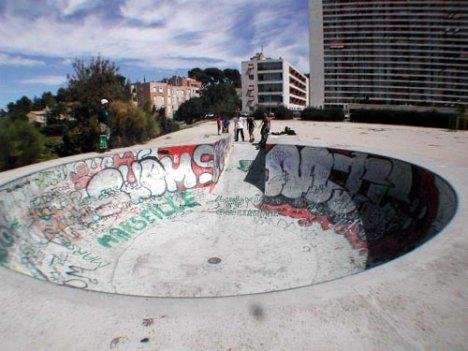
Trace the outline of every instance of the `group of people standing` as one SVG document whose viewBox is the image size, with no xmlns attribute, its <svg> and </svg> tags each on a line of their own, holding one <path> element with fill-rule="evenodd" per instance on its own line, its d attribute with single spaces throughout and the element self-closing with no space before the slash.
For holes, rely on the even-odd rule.
<svg viewBox="0 0 468 351">
<path fill-rule="evenodd" d="M 239 116 L 235 116 L 232 120 L 234 127 L 234 138 L 236 142 L 239 141 L 239 134 L 243 141 L 245 141 L 244 131 L 245 125 L 249 133 L 249 142 L 253 143 L 255 140 L 254 132 L 257 124 L 252 116 L 245 117 L 241 115 Z M 260 132 L 261 136 L 261 140 L 258 144 L 258 148 L 265 148 L 266 142 L 270 131 L 271 123 L 271 118 L 265 114 L 260 125 L 261 130 Z M 230 122 L 228 118 L 221 118 L 219 115 L 216 120 L 218 129 L 218 136 L 221 132 L 224 133 L 229 133 L 229 128 Z"/>
</svg>

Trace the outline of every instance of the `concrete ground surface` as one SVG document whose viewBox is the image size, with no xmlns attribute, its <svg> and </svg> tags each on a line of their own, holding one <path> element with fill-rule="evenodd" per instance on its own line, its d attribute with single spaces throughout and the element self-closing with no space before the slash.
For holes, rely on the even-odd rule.
<svg viewBox="0 0 468 351">
<path fill-rule="evenodd" d="M 421 247 L 388 263 L 364 272 L 316 285 L 276 292 L 240 296 L 207 298 L 152 298 L 127 296 L 74 289 L 36 280 L 3 268 L 0 272 L 3 281 L 0 298 L 3 303 L 0 331 L 1 349 L 10 350 L 132 350 L 136 349 L 161 350 L 374 350 L 385 349 L 408 350 L 435 349 L 465 350 L 468 343 L 468 290 L 468 235 L 465 229 L 468 204 L 468 132 L 453 132 L 442 130 L 396 126 L 292 121 L 273 121 L 272 131 L 281 131 L 286 125 L 297 131 L 297 136 L 270 136 L 269 143 L 330 147 L 373 153 L 403 160 L 426 168 L 444 177 L 455 189 L 458 199 L 458 208 L 454 218 L 443 231 Z M 190 144 L 212 143 L 218 140 L 215 122 L 208 122 L 179 132 L 153 140 L 144 147 Z M 216 296 L 274 290 L 278 287 L 265 286 L 260 276 L 246 276 L 247 288 L 234 284 L 221 287 L 228 293 L 216 293 L 220 287 L 209 287 L 209 279 L 201 283 Z M 242 175 L 236 166 L 251 153 L 251 145 L 236 142 L 227 171 Z M 64 159 L 1 173 L 0 182 L 5 182 L 46 167 L 63 163 Z M 293 264 L 284 278 L 277 281 L 280 289 L 296 286 L 287 279 L 311 280 Z M 231 176 L 228 183 L 222 178 L 215 191 L 234 195 L 243 193 Z M 242 261 L 253 260 L 255 244 L 240 257 Z M 233 250 L 242 252 L 244 239 L 240 228 L 241 240 Z M 126 261 L 130 264 L 138 258 L 128 251 Z M 66 161 L 96 156 L 89 154 L 70 157 Z M 291 240 L 286 237 L 276 245 L 289 245 Z M 307 264 L 297 251 L 298 265 Z M 131 282 L 122 282 L 125 289 L 132 289 Z M 153 273 L 151 267 L 146 267 L 145 276 Z M 252 188 L 248 193 L 254 197 L 258 191 Z M 188 247 L 196 246 L 196 239 L 192 239 Z M 174 251 L 187 250 L 186 246 L 179 246 Z M 186 296 L 202 296 L 206 294 L 191 293 Z M 181 226 L 191 226 L 194 218 Z M 235 221 L 226 225 L 235 228 Z M 264 264 L 274 264 L 272 259 Z"/>
</svg>

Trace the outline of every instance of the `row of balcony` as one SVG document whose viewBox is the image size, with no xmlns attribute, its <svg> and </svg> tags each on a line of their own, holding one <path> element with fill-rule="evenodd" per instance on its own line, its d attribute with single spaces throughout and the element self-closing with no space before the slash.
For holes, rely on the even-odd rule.
<svg viewBox="0 0 468 351">
<path fill-rule="evenodd" d="M 291 75 L 299 80 L 304 83 L 308 82 L 307 81 L 306 77 L 305 77 L 297 71 L 295 70 L 291 67 L 289 67 L 289 71 L 290 75 Z"/>
<path fill-rule="evenodd" d="M 331 90 L 326 87 L 325 92 L 326 96 L 347 96 L 366 95 L 370 96 L 379 95 L 383 96 L 402 95 L 412 97 L 416 96 L 423 97 L 427 99 L 436 97 L 437 98 L 443 98 L 459 100 L 464 101 L 468 101 L 467 94 L 450 94 L 443 91 L 441 92 L 436 92 L 432 93 L 423 91 L 419 91 L 412 89 L 374 89 L 364 90 L 360 87 L 356 86 L 349 90 L 336 90 L 338 91 Z"/>
<path fill-rule="evenodd" d="M 293 97 L 290 97 L 289 101 L 291 105 L 292 104 L 302 106 L 306 106 L 306 101 Z"/>
<path fill-rule="evenodd" d="M 446 86 L 461 87 L 463 88 L 468 87 L 468 77 L 463 77 L 461 80 L 456 77 L 450 77 L 453 79 L 447 79 L 442 76 L 431 76 L 417 77 L 405 76 L 407 77 L 399 76 L 390 76 L 383 74 L 369 75 L 363 76 L 359 75 L 343 74 L 338 75 L 336 74 L 325 74 L 325 80 L 329 82 L 335 81 L 336 82 L 372 82 L 376 83 L 383 82 L 387 82 L 405 84 L 429 84 Z"/>
<path fill-rule="evenodd" d="M 397 95 L 389 97 L 371 96 L 369 102 L 371 103 L 377 101 L 380 103 L 383 103 L 395 105 L 420 105 L 427 106 L 428 104 L 442 106 L 449 106 L 455 104 L 465 104 L 466 102 L 461 101 L 458 99 L 433 98 L 429 99 L 423 98 L 414 98 L 408 97 L 404 95 Z M 325 105 L 343 105 L 343 103 L 360 103 L 364 100 L 363 95 L 350 96 L 346 97 L 346 96 L 333 97 L 325 95 Z"/>
<path fill-rule="evenodd" d="M 331 75 L 362 76 L 379 76 L 384 75 L 387 77 L 398 76 L 414 78 L 430 78 L 456 80 L 468 80 L 468 68 L 464 70 L 460 68 L 456 69 L 445 68 L 441 69 L 435 69 L 431 68 L 429 69 L 405 67 L 395 67 L 384 65 L 382 66 L 371 67 L 365 66 L 359 66 L 353 69 L 343 67 L 325 68 L 325 76 Z"/>
<path fill-rule="evenodd" d="M 328 60 L 325 57 L 325 69 L 341 69 L 352 68 L 355 70 L 375 68 L 374 69 L 385 67 L 388 69 L 392 69 L 411 68 L 412 65 L 418 69 L 426 67 L 430 70 L 440 70 L 450 68 L 456 68 L 464 72 L 468 69 L 468 65 L 464 65 L 459 63 L 449 62 L 442 62 L 447 60 L 439 60 L 441 62 L 437 62 L 434 60 L 429 59 L 425 61 L 423 60 L 403 60 L 405 57 L 396 58 L 391 56 L 368 56 L 362 57 L 361 55 L 356 61 Z M 386 61 L 381 59 L 392 59 L 392 61 Z"/>
<path fill-rule="evenodd" d="M 391 8 L 397 6 L 403 6 L 407 8 L 414 8 L 434 6 L 439 7 L 441 4 L 441 0 L 394 0 L 390 1 L 384 0 L 372 0 L 371 5 L 368 0 L 355 1 L 351 0 L 323 0 L 323 9 L 340 8 L 345 8 L 358 7 L 361 9 L 369 8 L 369 6 L 375 7 L 380 6 L 387 8 Z M 443 0 L 444 5 L 452 7 L 463 7 L 465 3 L 460 0 Z"/>
<path fill-rule="evenodd" d="M 364 48 L 372 48 L 376 46 L 383 48 L 396 47 L 395 50 L 407 50 L 409 49 L 413 51 L 416 47 L 418 51 L 422 48 L 427 47 L 430 49 L 424 51 L 438 52 L 457 53 L 461 50 L 466 49 L 468 45 L 468 41 L 465 43 L 461 42 L 454 44 L 431 42 L 423 43 L 417 42 L 407 42 L 404 40 L 395 41 L 382 39 L 382 41 L 377 40 L 374 38 L 364 38 L 360 41 L 355 41 L 344 39 L 327 40 L 324 44 L 330 48 L 334 49 L 339 48 L 346 48 L 354 51 L 356 47 L 361 49 Z M 451 49 L 450 51 L 443 48 Z M 443 50 L 435 50 L 437 49 L 445 49 Z"/>
<path fill-rule="evenodd" d="M 291 87 L 290 86 L 289 93 L 295 95 L 297 97 L 306 98 L 306 93 L 300 91 Z"/>
<path fill-rule="evenodd" d="M 290 76 L 290 84 L 304 91 L 308 90 L 307 89 L 306 85 L 299 81 L 294 77 Z"/>
</svg>

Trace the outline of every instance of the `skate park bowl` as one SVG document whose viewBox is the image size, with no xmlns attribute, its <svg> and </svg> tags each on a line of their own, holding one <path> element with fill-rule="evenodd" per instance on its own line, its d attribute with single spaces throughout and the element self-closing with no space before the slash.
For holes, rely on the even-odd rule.
<svg viewBox="0 0 468 351">
<path fill-rule="evenodd" d="M 215 297 L 263 293 L 313 285 L 359 273 L 411 252 L 442 231 L 456 213 L 457 200 L 454 190 L 443 178 L 424 168 L 398 159 L 351 150 L 293 145 L 268 145 L 266 150 L 256 152 L 250 145 L 234 145 L 226 138 L 210 144 L 185 145 L 133 150 L 70 162 L 44 169 L 0 185 L 0 262 L 3 267 L 52 283 L 77 288 L 110 293 L 154 297 Z"/>
</svg>

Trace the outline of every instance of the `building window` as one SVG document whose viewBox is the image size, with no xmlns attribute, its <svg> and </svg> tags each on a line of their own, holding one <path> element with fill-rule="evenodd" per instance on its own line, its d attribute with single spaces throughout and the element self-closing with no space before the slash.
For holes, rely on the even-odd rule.
<svg viewBox="0 0 468 351">
<path fill-rule="evenodd" d="M 259 62 L 258 65 L 258 71 L 275 70 L 282 70 L 283 68 L 283 63 L 281 62 Z"/>
<path fill-rule="evenodd" d="M 283 101 L 283 96 L 281 95 L 260 95 L 258 98 L 259 103 L 282 103 Z"/>
<path fill-rule="evenodd" d="M 258 80 L 261 81 L 282 81 L 283 79 L 283 74 L 281 73 L 261 73 L 263 74 L 258 74 Z"/>
<path fill-rule="evenodd" d="M 258 91 L 261 92 L 282 92 L 283 90 L 283 84 L 281 83 L 277 83 L 275 84 L 259 84 L 258 87 Z"/>
</svg>

